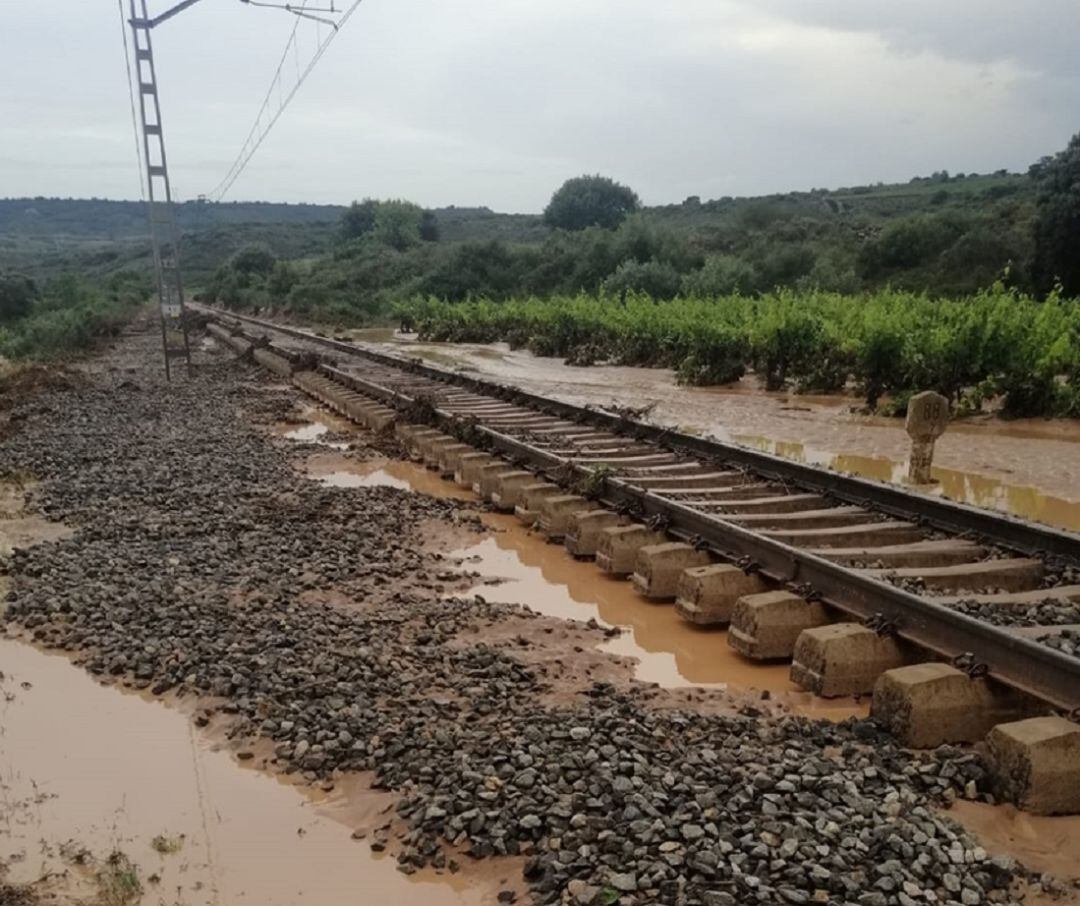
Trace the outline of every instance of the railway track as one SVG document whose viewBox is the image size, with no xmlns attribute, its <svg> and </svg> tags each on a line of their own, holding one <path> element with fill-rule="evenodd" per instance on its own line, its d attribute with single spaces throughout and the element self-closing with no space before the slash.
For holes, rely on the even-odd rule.
<svg viewBox="0 0 1080 906">
<path fill-rule="evenodd" d="M 972 741 L 999 721 L 1053 710 L 1080 716 L 1080 659 L 1038 640 L 1068 628 L 1070 613 L 1080 613 L 1080 535 L 652 426 L 612 413 L 555 401 L 364 346 L 249 317 L 199 308 L 215 337 L 290 379 L 313 397 L 378 430 L 393 428 L 409 450 L 446 475 L 474 487 L 503 511 L 513 511 L 578 557 L 595 557 L 602 569 L 630 577 L 644 598 L 674 601 L 682 617 L 696 623 L 729 625 L 728 642 L 748 659 L 792 659 L 792 677 L 807 689 L 825 695 L 875 693 L 909 742 Z M 941 740 L 930 740 L 911 712 L 936 706 Z"/>
</svg>

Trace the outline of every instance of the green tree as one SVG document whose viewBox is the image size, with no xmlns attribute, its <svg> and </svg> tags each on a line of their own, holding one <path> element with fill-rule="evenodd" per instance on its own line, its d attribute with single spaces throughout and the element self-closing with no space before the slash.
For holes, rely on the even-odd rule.
<svg viewBox="0 0 1080 906">
<path fill-rule="evenodd" d="M 614 230 L 627 215 L 639 209 L 640 203 L 637 195 L 629 188 L 606 177 L 585 175 L 567 180 L 554 194 L 544 212 L 544 221 L 548 226 L 570 230 L 581 230 L 594 225 Z"/>
<path fill-rule="evenodd" d="M 439 226 L 437 218 L 434 212 L 426 209 L 422 214 L 419 228 L 421 240 L 427 242 L 437 242 L 439 239 Z"/>
<path fill-rule="evenodd" d="M 410 247 L 418 244 L 421 240 L 420 228 L 423 212 L 419 206 L 404 200 L 390 200 L 379 203 L 371 235 L 377 242 L 403 252 Z"/>
<path fill-rule="evenodd" d="M 38 294 L 35 283 L 30 278 L 20 274 L 0 274 L 0 321 L 13 321 L 28 315 Z"/>
<path fill-rule="evenodd" d="M 267 246 L 261 243 L 246 245 L 234 254 L 231 260 L 231 268 L 246 277 L 258 276 L 265 277 L 270 274 L 274 267 L 277 259 Z"/>
<path fill-rule="evenodd" d="M 275 297 L 280 300 L 286 298 L 299 279 L 299 275 L 293 265 L 286 261 L 278 260 L 275 264 L 267 280 L 267 290 Z"/>
<path fill-rule="evenodd" d="M 1035 256 L 1033 269 L 1036 283 L 1041 290 L 1046 291 L 1059 281 L 1066 295 L 1080 295 L 1080 132 L 1070 140 L 1065 150 L 1053 156 L 1044 158 L 1030 168 L 1030 173 L 1038 185 L 1037 208 L 1034 226 Z"/>
<path fill-rule="evenodd" d="M 349 239 L 359 238 L 371 232 L 374 228 L 379 207 L 379 202 L 370 198 L 366 198 L 361 202 L 353 201 L 341 216 L 341 231 L 344 238 Z"/>
</svg>

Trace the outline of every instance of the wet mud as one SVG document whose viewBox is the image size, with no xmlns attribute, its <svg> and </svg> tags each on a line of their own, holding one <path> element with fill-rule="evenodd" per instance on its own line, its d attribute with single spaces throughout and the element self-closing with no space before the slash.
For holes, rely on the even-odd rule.
<svg viewBox="0 0 1080 906">
<path fill-rule="evenodd" d="M 10 479 L 0 482 L 0 558 L 9 557 L 16 548 L 23 548 L 46 541 L 57 541 L 70 536 L 73 530 L 64 524 L 48 520 L 30 511 L 27 503 L 35 483 L 28 479 Z M 0 589 L 4 580 L 0 575 Z"/>
<path fill-rule="evenodd" d="M 903 477 L 910 444 L 901 420 L 859 414 L 860 400 L 850 396 L 825 396 L 763 391 L 752 375 L 729 387 L 696 388 L 679 386 L 670 370 L 616 366 L 572 367 L 559 359 L 535 356 L 503 345 L 417 343 L 413 336 L 382 332 L 356 338 L 392 346 L 398 352 L 419 356 L 440 365 L 468 371 L 578 404 L 650 407 L 648 419 L 692 433 L 762 449 L 784 456 L 877 480 L 899 482 Z M 1080 421 L 1027 419 L 1012 421 L 982 417 L 954 422 L 937 444 L 935 477 L 942 483 L 933 492 L 976 506 L 994 508 L 1064 528 L 1080 531 Z"/>
</svg>

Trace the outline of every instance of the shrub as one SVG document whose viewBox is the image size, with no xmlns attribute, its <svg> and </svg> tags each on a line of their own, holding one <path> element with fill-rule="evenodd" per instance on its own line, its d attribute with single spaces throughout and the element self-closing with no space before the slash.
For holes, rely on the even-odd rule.
<svg viewBox="0 0 1080 906">
<path fill-rule="evenodd" d="M 37 294 L 37 288 L 33 280 L 21 274 L 0 274 L 0 322 L 8 322 L 17 320 L 24 317 L 31 312 Z"/>
</svg>

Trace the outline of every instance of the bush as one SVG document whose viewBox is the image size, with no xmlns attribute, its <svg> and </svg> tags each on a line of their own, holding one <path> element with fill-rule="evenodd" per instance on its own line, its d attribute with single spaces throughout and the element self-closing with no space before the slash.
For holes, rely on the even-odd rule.
<svg viewBox="0 0 1080 906">
<path fill-rule="evenodd" d="M 21 274 L 0 274 L 0 322 L 8 322 L 17 320 L 24 317 L 31 312 L 37 294 L 37 288 L 33 280 Z"/>
<path fill-rule="evenodd" d="M 116 335 L 138 306 L 146 300 L 148 287 L 143 276 L 120 273 L 110 279 L 105 288 L 92 285 L 71 275 L 67 275 L 47 282 L 41 290 L 30 311 L 12 324 L 0 327 L 0 356 L 13 359 L 48 359 L 84 349 L 101 338 Z"/>
<path fill-rule="evenodd" d="M 681 276 L 670 264 L 658 262 L 654 260 L 643 263 L 635 260 L 628 260 L 621 263 L 614 273 L 602 282 L 602 291 L 608 295 L 624 295 L 629 292 L 638 292 L 647 295 L 653 299 L 664 300 L 672 298 L 678 294 L 681 286 Z"/>
<path fill-rule="evenodd" d="M 749 294 L 759 286 L 759 278 L 754 266 L 740 258 L 729 255 L 712 256 L 706 260 L 704 267 L 685 276 L 682 287 L 684 295 L 706 298 L 713 298 L 738 294 Z"/>
<path fill-rule="evenodd" d="M 232 270 L 249 278 L 255 276 L 266 277 L 274 269 L 277 259 L 267 246 L 263 244 L 251 244 L 244 247 L 233 256 L 230 262 L 230 266 Z"/>
</svg>

